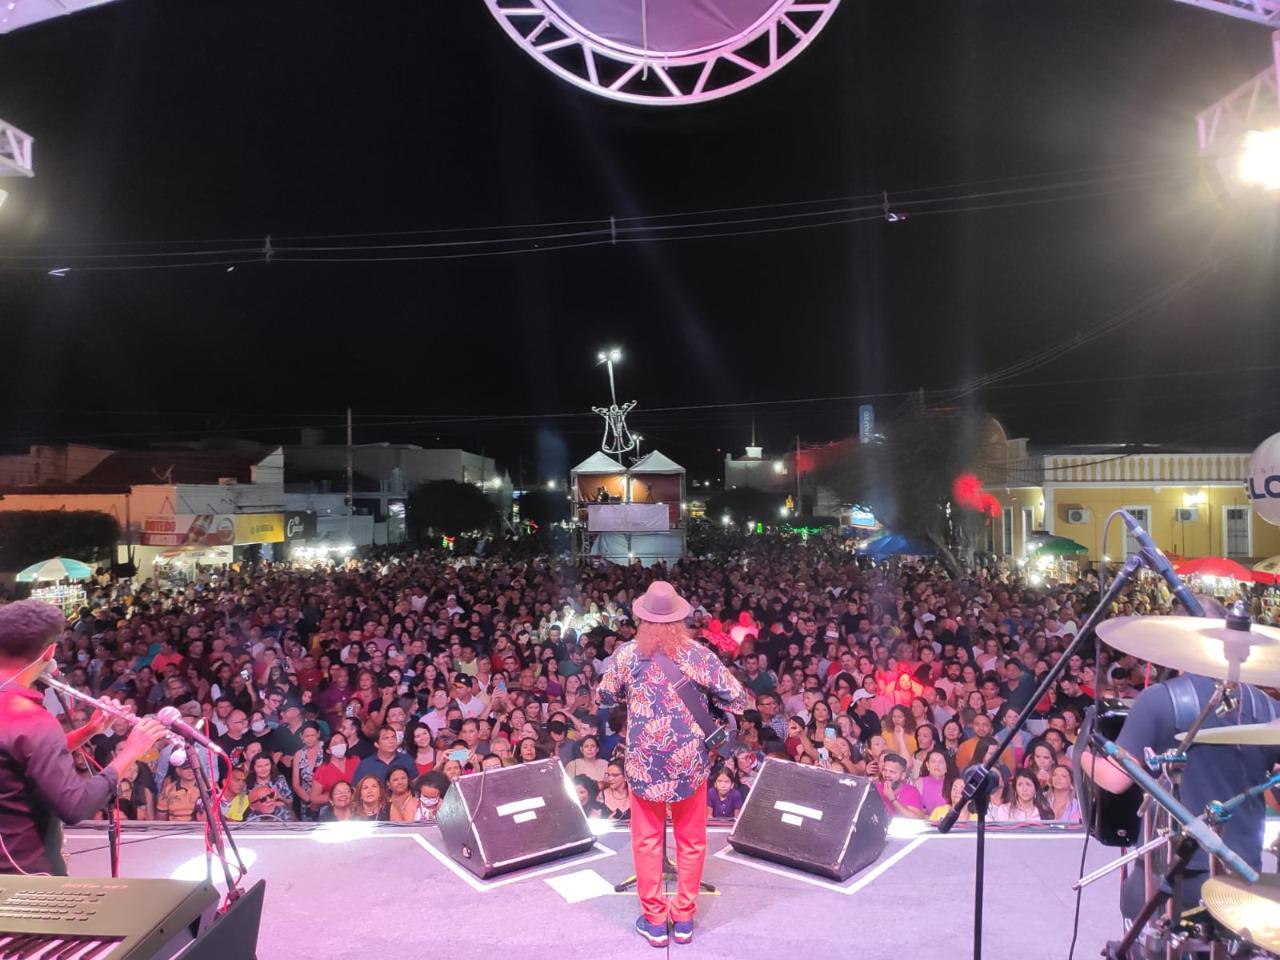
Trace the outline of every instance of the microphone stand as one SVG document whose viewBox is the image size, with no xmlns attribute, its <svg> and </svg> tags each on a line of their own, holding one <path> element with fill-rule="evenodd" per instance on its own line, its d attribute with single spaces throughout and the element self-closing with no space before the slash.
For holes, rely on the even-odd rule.
<svg viewBox="0 0 1280 960">
<path fill-rule="evenodd" d="M 121 855 L 121 840 L 119 824 L 116 816 L 115 795 L 108 797 L 103 812 L 106 820 L 111 877 L 116 880 L 120 877 Z M 68 719 L 72 718 L 73 712 L 71 703 L 61 691 L 51 686 L 46 686 L 52 693 Z M 91 773 L 90 755 L 87 744 L 93 742 L 91 738 L 78 748 L 83 755 Z"/>
<path fill-rule="evenodd" d="M 242 878 L 247 871 L 232 837 L 218 799 L 213 798 L 209 778 L 198 756 L 200 748 L 195 744 L 190 744 L 186 752 L 186 764 L 193 773 L 206 815 L 205 821 L 207 837 L 211 842 L 222 867 L 227 889 L 227 906 L 239 898 L 243 892 L 233 877 L 223 838 L 229 843 L 236 858 Z"/>
<path fill-rule="evenodd" d="M 1136 554 L 1129 557 L 1112 581 L 1096 607 L 1057 662 L 1051 666 L 1033 695 L 1023 707 L 1013 725 L 1004 729 L 990 755 L 969 768 L 966 772 L 962 796 L 939 823 L 938 831 L 944 834 L 950 832 L 967 804 L 972 801 L 978 818 L 977 845 L 975 860 L 975 915 L 973 945 L 973 960 L 981 960 L 982 940 L 983 887 L 985 859 L 985 814 L 995 779 L 992 773 L 994 766 L 1024 726 L 1039 703 L 1050 692 L 1070 660 L 1092 636 L 1098 623 L 1105 618 L 1106 612 L 1142 566 L 1142 555 Z"/>
</svg>

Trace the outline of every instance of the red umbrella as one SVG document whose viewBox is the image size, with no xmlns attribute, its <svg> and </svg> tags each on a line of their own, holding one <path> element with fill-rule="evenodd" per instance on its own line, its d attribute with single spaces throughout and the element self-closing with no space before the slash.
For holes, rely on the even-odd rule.
<svg viewBox="0 0 1280 960">
<path fill-rule="evenodd" d="M 1239 581 L 1254 582 L 1257 576 L 1255 572 L 1230 559 L 1222 557 L 1201 557 L 1177 565 L 1174 570 L 1181 575 L 1194 575 L 1234 579 Z"/>
</svg>

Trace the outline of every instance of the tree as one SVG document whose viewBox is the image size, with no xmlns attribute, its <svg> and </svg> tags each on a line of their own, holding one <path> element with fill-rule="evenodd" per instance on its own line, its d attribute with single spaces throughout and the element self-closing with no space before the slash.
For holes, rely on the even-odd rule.
<svg viewBox="0 0 1280 960">
<path fill-rule="evenodd" d="M 814 482 L 831 488 L 844 502 L 860 503 L 870 508 L 884 525 L 898 533 L 928 539 L 936 548 L 952 575 L 958 575 L 960 566 L 953 551 L 968 547 L 980 533 L 986 519 L 952 503 L 952 486 L 957 476 L 978 471 L 983 455 L 981 418 L 951 410 L 931 410 L 915 402 L 884 426 L 884 439 L 865 445 L 849 445 L 841 455 L 823 460 L 808 475 Z"/>
<path fill-rule="evenodd" d="M 110 514 L 94 511 L 15 511 L 0 513 L 0 570 L 17 571 L 37 562 L 61 556 L 92 563 L 113 558 L 112 554 L 121 532 L 118 522 Z"/>
<path fill-rule="evenodd" d="M 406 505 L 407 523 L 411 537 L 425 541 L 434 531 L 453 536 L 474 531 L 489 532 L 498 517 L 497 505 L 476 485 L 449 480 L 442 480 L 421 484 L 410 493 Z"/>
<path fill-rule="evenodd" d="M 519 500 L 520 520 L 532 522 L 542 529 L 549 528 L 552 524 L 569 519 L 570 513 L 570 502 L 567 494 L 561 490 L 533 489 L 523 494 Z"/>
<path fill-rule="evenodd" d="M 726 513 L 734 523 L 742 523 L 752 519 L 770 523 L 779 517 L 781 508 L 785 504 L 786 494 L 770 493 L 748 488 L 737 488 L 714 493 L 707 501 L 706 515 L 710 522 L 720 523 Z"/>
</svg>

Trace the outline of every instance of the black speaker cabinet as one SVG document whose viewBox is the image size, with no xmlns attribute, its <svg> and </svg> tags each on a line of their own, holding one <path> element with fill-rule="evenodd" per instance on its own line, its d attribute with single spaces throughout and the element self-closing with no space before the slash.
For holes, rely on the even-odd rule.
<svg viewBox="0 0 1280 960">
<path fill-rule="evenodd" d="M 875 861 L 885 849 L 890 816 L 871 780 L 825 769 L 770 758 L 762 766 L 727 842 L 737 851 L 842 882 Z"/>
<path fill-rule="evenodd" d="M 461 776 L 445 795 L 437 818 L 446 850 L 454 859 L 481 879 L 585 852 L 596 842 L 582 809 L 559 760 L 554 758 Z"/>
</svg>

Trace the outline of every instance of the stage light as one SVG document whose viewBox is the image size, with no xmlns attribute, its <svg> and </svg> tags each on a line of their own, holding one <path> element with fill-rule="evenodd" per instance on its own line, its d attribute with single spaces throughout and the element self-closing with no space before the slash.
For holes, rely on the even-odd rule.
<svg viewBox="0 0 1280 960">
<path fill-rule="evenodd" d="M 727 513 L 722 516 L 722 524 L 727 527 L 731 525 L 731 516 Z"/>
<path fill-rule="evenodd" d="M 369 837 L 376 832 L 377 826 L 374 821 L 351 821 L 338 821 L 321 824 L 311 834 L 311 838 L 314 842 L 328 845 L 349 843 Z"/>
<path fill-rule="evenodd" d="M 789 509 L 785 506 L 780 508 L 780 516 L 785 519 L 790 513 Z"/>
<path fill-rule="evenodd" d="M 185 861 L 177 866 L 170 874 L 169 878 L 175 880 L 198 882 L 206 880 L 208 868 L 206 855 L 202 853 Z M 241 846 L 239 850 L 239 856 L 246 868 L 252 867 L 258 857 L 253 849 Z M 213 883 L 215 887 L 225 891 L 225 880 L 220 867 L 213 870 Z"/>
<path fill-rule="evenodd" d="M 781 474 L 785 473 L 785 466 L 784 462 L 780 461 L 775 461 L 773 465 L 774 473 Z"/>
<path fill-rule="evenodd" d="M 594 836 L 599 837 L 607 835 L 613 832 L 613 828 L 612 821 L 601 817 L 592 817 L 587 820 L 589 829 Z M 574 795 L 574 801 L 577 802 L 576 788 Z"/>
<path fill-rule="evenodd" d="M 556 481 L 553 479 L 547 481 L 547 490 L 556 490 Z"/>
<path fill-rule="evenodd" d="M 1237 163 L 1237 175 L 1241 183 L 1250 186 L 1260 186 L 1266 190 L 1280 190 L 1280 128 L 1265 130 L 1252 130 L 1245 134 Z"/>
<path fill-rule="evenodd" d="M 1043 583 L 1043 579 L 1041 575 L 1037 573 L 1031 573 L 1028 579 L 1030 584 L 1037 587 Z"/>
</svg>

